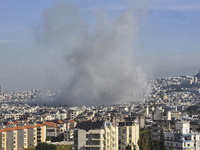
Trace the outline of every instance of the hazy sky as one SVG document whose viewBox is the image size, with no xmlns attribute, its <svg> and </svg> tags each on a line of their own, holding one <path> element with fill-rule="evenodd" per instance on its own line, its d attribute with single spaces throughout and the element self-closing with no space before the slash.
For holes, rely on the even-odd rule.
<svg viewBox="0 0 200 150">
<path fill-rule="evenodd" d="M 96 19 L 94 13 L 104 12 L 109 14 L 112 19 L 118 18 L 121 14 L 130 4 L 133 5 L 133 15 L 139 16 L 137 22 L 137 31 L 134 48 L 136 51 L 139 58 L 143 60 L 142 63 L 149 73 L 150 78 L 154 77 L 157 78 L 162 77 L 184 75 L 189 74 L 193 75 L 197 73 L 200 68 L 200 1 L 196 0 L 153 0 L 150 2 L 147 1 L 143 3 L 138 3 L 137 1 L 125 0 L 71 0 L 77 8 L 84 12 L 83 19 L 87 22 L 90 27 L 92 32 Z M 65 57 L 66 53 L 62 51 L 62 48 L 57 45 L 52 45 L 49 42 L 45 43 L 41 38 L 40 32 L 43 32 L 43 21 L 46 11 L 61 1 L 55 0 L 2 0 L 0 3 L 0 84 L 7 90 L 21 90 L 34 88 L 45 89 L 58 89 L 65 85 L 65 79 L 68 74 L 68 70 L 66 69 L 67 61 L 65 61 Z M 56 9 L 52 14 L 56 14 Z"/>
</svg>

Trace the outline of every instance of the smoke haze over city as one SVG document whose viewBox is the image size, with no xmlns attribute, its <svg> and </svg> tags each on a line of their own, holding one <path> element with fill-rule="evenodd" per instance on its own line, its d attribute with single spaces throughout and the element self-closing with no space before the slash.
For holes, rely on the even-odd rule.
<svg viewBox="0 0 200 150">
<path fill-rule="evenodd" d="M 61 3 L 49 8 L 43 13 L 43 22 L 38 37 L 41 42 L 54 48 L 61 49 L 59 51 L 63 52 L 66 65 L 67 74 L 64 82 L 64 86 L 61 91 L 61 94 L 50 99 L 46 100 L 46 97 L 36 99 L 34 103 L 43 103 L 49 105 L 59 105 L 63 104 L 68 105 L 99 105 L 143 100 L 150 90 L 147 84 L 147 79 L 145 69 L 142 65 L 142 61 L 138 58 L 137 49 L 134 48 L 138 26 L 139 17 L 143 12 L 134 16 L 134 9 L 131 7 L 127 7 L 116 19 L 112 19 L 105 11 L 96 11 L 94 17 L 95 20 L 91 22 L 86 22 L 85 19 L 87 16 L 83 15 L 81 8 L 76 6 L 71 3 Z"/>
<path fill-rule="evenodd" d="M 177 0 L 155 1 L 150 2 L 113 0 L 103 1 L 84 0 L 68 1 L 69 0 L 57 1 L 45 0 L 41 2 L 32 2 L 23 0 L 17 3 L 15 1 L 9 2 L 4 1 L 0 2 L 0 16 L 2 21 L 0 28 L 0 49 L 1 53 L 0 60 L 0 80 L 5 90 L 24 90 L 34 88 L 38 88 L 42 90 L 51 89 L 59 89 L 70 92 L 72 95 L 66 92 L 60 99 L 65 99 L 67 95 L 71 98 L 81 96 L 84 100 L 89 95 L 98 99 L 101 97 L 108 97 L 105 99 L 110 99 L 106 92 L 113 93 L 118 97 L 124 97 L 117 99 L 114 97 L 107 103 L 121 101 L 130 101 L 130 95 L 137 97 L 137 92 L 132 92 L 138 89 L 144 89 L 140 91 L 148 91 L 143 84 L 148 79 L 182 75 L 188 74 L 193 75 L 198 72 L 200 63 L 199 59 L 199 27 L 200 23 L 198 18 L 200 2 L 193 0 L 189 2 L 185 0 L 181 1 Z"/>
</svg>

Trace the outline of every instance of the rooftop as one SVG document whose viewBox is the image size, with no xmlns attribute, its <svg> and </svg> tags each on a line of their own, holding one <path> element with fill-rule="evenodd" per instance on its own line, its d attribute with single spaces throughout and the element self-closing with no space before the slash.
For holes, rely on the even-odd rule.
<svg viewBox="0 0 200 150">
<path fill-rule="evenodd" d="M 102 129 L 104 125 L 104 121 L 95 121 L 97 122 L 89 121 L 83 121 L 83 122 L 76 124 L 78 125 L 74 128 L 82 129 L 87 131 L 93 129 Z"/>
</svg>

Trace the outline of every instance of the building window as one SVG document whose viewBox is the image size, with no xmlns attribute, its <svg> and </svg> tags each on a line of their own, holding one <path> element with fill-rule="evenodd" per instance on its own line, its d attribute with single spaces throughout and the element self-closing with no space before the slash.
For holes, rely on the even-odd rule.
<svg viewBox="0 0 200 150">
<path fill-rule="evenodd" d="M 107 139 L 107 145 L 109 143 L 109 139 Z"/>
<path fill-rule="evenodd" d="M 130 126 L 129 131 L 130 132 L 132 132 L 132 128 Z"/>
<path fill-rule="evenodd" d="M 108 137 L 110 135 L 108 131 L 107 134 Z"/>
<path fill-rule="evenodd" d="M 125 133 L 126 133 L 126 129 L 123 129 L 122 132 Z"/>
</svg>

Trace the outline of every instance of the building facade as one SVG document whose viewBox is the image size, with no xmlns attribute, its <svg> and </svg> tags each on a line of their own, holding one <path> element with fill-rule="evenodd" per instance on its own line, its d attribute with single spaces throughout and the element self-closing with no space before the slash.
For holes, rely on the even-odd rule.
<svg viewBox="0 0 200 150">
<path fill-rule="evenodd" d="M 37 125 L 34 126 L 30 125 L 26 125 L 22 127 L 20 126 L 15 126 L 12 128 L 6 127 L 1 130 L 0 131 L 0 150 L 20 150 L 26 148 L 33 147 L 37 145 L 37 143 L 46 141 L 46 131 L 45 126 L 40 126 L 40 127 Z"/>
<path fill-rule="evenodd" d="M 77 150 L 118 150 L 118 127 L 114 127 L 110 122 L 98 121 L 94 122 L 90 121 L 85 121 L 80 123 L 76 126 L 76 127 L 74 131 L 74 149 Z"/>
<path fill-rule="evenodd" d="M 194 132 L 190 130 L 190 122 L 186 122 L 182 121 L 181 122 L 177 122 L 175 125 L 175 130 L 169 131 L 164 133 L 165 145 L 166 149 L 169 149 L 173 148 L 173 150 L 200 150 L 200 133 L 198 132 Z"/>
<path fill-rule="evenodd" d="M 137 119 L 133 118 L 127 118 L 126 117 L 125 122 L 120 122 L 119 125 L 119 150 L 126 150 L 126 146 L 129 145 L 131 145 L 131 149 L 133 150 L 135 145 L 137 150 L 139 150 L 138 142 L 139 138 L 139 124 Z"/>
</svg>

